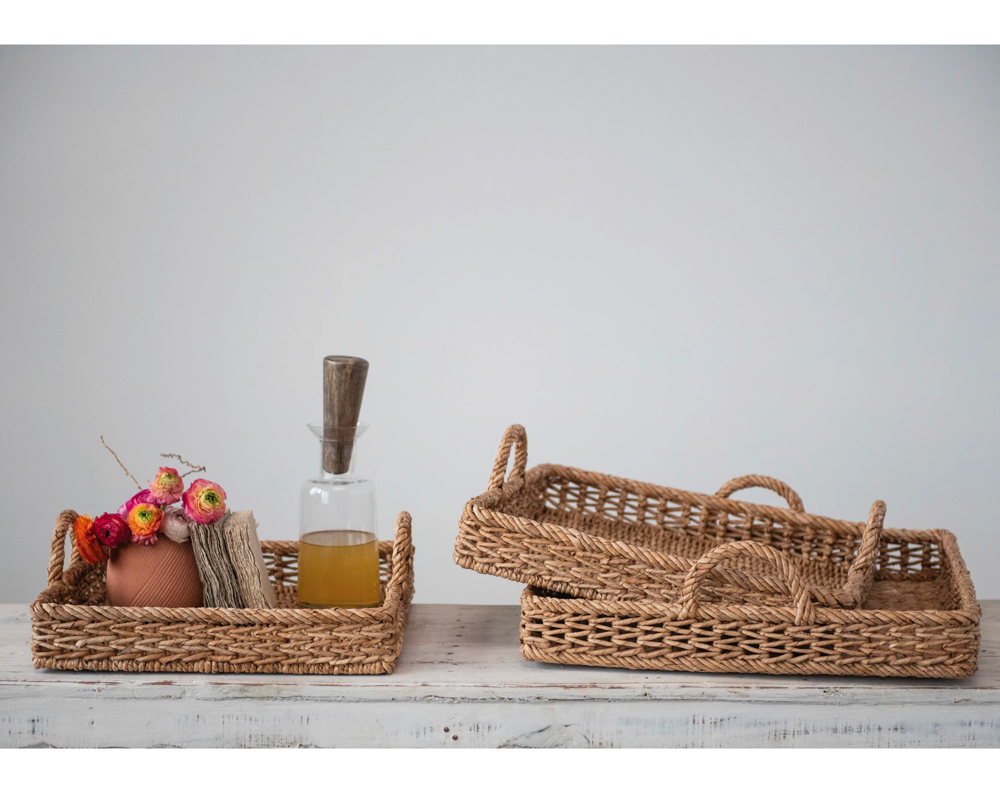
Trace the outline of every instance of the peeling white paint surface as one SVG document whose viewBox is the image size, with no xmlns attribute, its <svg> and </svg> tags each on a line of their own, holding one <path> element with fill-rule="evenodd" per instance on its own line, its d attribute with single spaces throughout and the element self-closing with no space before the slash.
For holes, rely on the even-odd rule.
<svg viewBox="0 0 1000 800">
<path fill-rule="evenodd" d="M 520 659 L 517 606 L 414 605 L 406 631 L 403 652 L 394 674 L 383 676 L 226 675 L 40 671 L 31 668 L 28 608 L 20 605 L 0 605 L 0 747 L 14 747 L 668 747 L 1000 746 L 1000 601 L 985 601 L 980 669 L 974 677 L 960 681 L 665 673 L 536 664 Z"/>
</svg>

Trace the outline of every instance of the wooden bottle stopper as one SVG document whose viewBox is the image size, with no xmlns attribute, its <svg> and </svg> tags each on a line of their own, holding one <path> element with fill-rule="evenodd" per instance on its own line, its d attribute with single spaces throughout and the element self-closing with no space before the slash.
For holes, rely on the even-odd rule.
<svg viewBox="0 0 1000 800">
<path fill-rule="evenodd" d="M 345 474 L 350 468 L 356 427 L 358 422 L 369 365 L 366 359 L 347 356 L 327 356 L 324 360 L 324 411 L 323 468 L 326 473 Z"/>
</svg>

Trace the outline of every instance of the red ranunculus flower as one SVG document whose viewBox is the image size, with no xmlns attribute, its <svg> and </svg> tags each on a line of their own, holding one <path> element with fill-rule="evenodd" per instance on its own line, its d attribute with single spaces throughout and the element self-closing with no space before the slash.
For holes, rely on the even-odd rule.
<svg viewBox="0 0 1000 800">
<path fill-rule="evenodd" d="M 113 514 L 105 513 L 95 519 L 93 525 L 93 533 L 101 544 L 110 549 L 117 547 L 128 542 L 131 537 L 131 532 L 127 523 L 118 513 Z"/>
</svg>

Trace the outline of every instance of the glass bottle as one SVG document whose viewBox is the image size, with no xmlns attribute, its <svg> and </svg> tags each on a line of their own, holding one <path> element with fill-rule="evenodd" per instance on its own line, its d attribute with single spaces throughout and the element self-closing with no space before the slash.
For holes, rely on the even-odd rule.
<svg viewBox="0 0 1000 800">
<path fill-rule="evenodd" d="M 321 442 L 321 469 L 319 477 L 305 482 L 300 493 L 300 526 L 298 572 L 298 606 L 308 608 L 360 608 L 377 606 L 381 604 L 375 490 L 372 482 L 357 473 L 357 441 L 369 427 L 363 423 L 351 428 L 328 427 L 321 424 L 312 424 L 308 427 Z"/>
</svg>

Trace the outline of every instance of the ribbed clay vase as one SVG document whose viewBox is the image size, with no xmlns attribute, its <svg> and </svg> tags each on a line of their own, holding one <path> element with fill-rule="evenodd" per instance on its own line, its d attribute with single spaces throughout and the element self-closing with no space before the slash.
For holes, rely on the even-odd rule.
<svg viewBox="0 0 1000 800">
<path fill-rule="evenodd" d="M 201 607 L 203 603 L 203 590 L 191 542 L 177 543 L 161 535 L 155 545 L 130 544 L 114 549 L 107 566 L 106 587 L 108 604 L 112 606 L 168 607 Z"/>
</svg>

